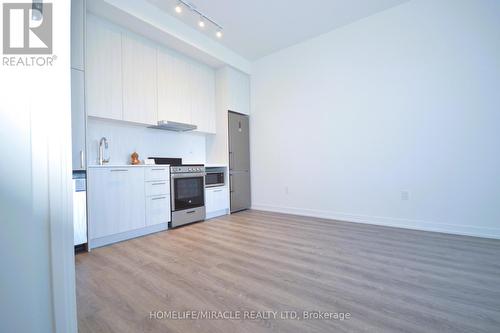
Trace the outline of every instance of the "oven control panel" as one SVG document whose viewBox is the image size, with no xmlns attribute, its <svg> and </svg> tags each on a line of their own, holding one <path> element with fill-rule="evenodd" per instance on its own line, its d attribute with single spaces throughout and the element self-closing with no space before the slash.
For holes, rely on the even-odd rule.
<svg viewBox="0 0 500 333">
<path fill-rule="evenodd" d="M 172 166 L 171 169 L 171 173 L 194 173 L 205 172 L 205 167 L 202 165 L 195 165 L 191 166 Z"/>
</svg>

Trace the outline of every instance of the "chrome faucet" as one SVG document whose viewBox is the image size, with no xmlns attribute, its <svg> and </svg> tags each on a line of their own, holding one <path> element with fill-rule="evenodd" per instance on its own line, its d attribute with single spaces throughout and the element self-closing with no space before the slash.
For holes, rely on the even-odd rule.
<svg viewBox="0 0 500 333">
<path fill-rule="evenodd" d="M 107 159 L 104 158 L 104 150 L 105 148 L 107 152 L 108 147 L 108 143 L 106 138 L 104 137 L 102 137 L 99 142 L 99 152 L 98 161 L 99 165 L 101 165 L 109 163 L 109 154 Z"/>
</svg>

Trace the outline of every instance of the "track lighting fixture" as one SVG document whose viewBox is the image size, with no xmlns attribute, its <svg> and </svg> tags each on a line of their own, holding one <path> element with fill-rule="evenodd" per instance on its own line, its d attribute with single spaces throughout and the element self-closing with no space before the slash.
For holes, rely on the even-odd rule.
<svg viewBox="0 0 500 333">
<path fill-rule="evenodd" d="M 200 16 L 199 17 L 198 24 L 199 28 L 203 29 L 207 26 L 207 22 L 211 24 L 216 30 L 215 35 L 219 39 L 223 37 L 223 29 L 220 25 L 197 9 L 194 5 L 184 0 L 179 0 L 175 8 L 175 12 L 178 14 L 182 13 L 185 8 L 192 12 Z"/>
</svg>

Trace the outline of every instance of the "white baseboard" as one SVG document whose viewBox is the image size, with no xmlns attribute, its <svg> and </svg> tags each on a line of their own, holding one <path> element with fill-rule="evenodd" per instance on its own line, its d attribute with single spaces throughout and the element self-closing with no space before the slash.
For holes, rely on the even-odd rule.
<svg viewBox="0 0 500 333">
<path fill-rule="evenodd" d="M 168 229 L 168 223 L 163 223 L 154 225 L 121 233 L 93 239 L 89 239 L 88 244 L 89 250 L 119 242 L 130 239 L 147 235 L 153 233 L 166 230 Z"/>
<path fill-rule="evenodd" d="M 220 210 L 211 212 L 206 212 L 206 220 L 222 216 L 230 214 L 229 213 L 229 209 L 222 209 L 224 210 Z"/>
<path fill-rule="evenodd" d="M 454 225 L 418 220 L 399 218 L 371 216 L 345 213 L 329 211 L 316 210 L 299 208 L 276 206 L 257 204 L 253 204 L 251 209 L 290 214 L 313 217 L 342 221 L 348 222 L 368 224 L 402 228 L 416 230 L 436 232 L 452 234 L 487 238 L 500 239 L 500 228 L 489 228 L 472 226 Z"/>
</svg>

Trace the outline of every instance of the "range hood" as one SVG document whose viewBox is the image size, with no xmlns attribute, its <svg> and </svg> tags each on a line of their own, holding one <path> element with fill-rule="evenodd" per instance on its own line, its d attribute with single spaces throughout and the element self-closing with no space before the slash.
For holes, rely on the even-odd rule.
<svg viewBox="0 0 500 333">
<path fill-rule="evenodd" d="M 172 131 L 183 132 L 195 130 L 198 129 L 196 125 L 182 123 L 170 121 L 161 120 L 163 121 L 158 121 L 158 125 L 154 126 L 150 126 L 149 128 L 159 129 Z"/>
</svg>

